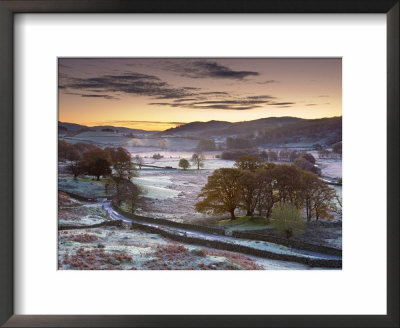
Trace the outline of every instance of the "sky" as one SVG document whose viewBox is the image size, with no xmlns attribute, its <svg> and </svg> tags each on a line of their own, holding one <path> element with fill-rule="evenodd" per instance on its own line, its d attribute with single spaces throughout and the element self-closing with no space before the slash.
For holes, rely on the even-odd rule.
<svg viewBox="0 0 400 328">
<path fill-rule="evenodd" d="M 261 118 L 289 116 L 312 119 L 313 118 L 342 116 L 342 63 L 340 58 L 174 58 L 59 58 L 58 63 L 59 121 L 74 123 L 90 126 L 103 125 L 120 126 L 148 130 L 163 130 L 189 122 L 217 120 L 235 122 L 252 120 Z"/>
</svg>

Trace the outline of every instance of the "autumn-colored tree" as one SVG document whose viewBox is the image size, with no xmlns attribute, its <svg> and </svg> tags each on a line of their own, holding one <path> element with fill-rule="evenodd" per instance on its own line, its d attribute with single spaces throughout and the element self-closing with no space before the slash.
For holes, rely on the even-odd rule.
<svg viewBox="0 0 400 328">
<path fill-rule="evenodd" d="M 125 149 L 121 147 L 116 148 L 105 148 L 104 151 L 108 153 L 111 159 L 112 165 L 115 171 L 117 177 L 124 179 L 129 179 L 135 175 L 135 167 L 131 161 L 131 156 L 129 152 Z"/>
<path fill-rule="evenodd" d="M 179 165 L 178 163 L 179 167 L 180 167 L 184 170 L 185 170 L 190 167 L 190 165 L 189 161 L 183 158 L 181 160 L 180 158 Z"/>
<path fill-rule="evenodd" d="M 294 165 L 283 165 L 277 165 L 274 170 L 275 177 L 276 179 L 275 188 L 277 192 L 279 201 L 283 203 L 290 203 L 299 208 L 303 205 L 302 197 L 302 193 L 301 188 L 302 187 L 301 174 L 302 170 L 301 170 Z"/>
<path fill-rule="evenodd" d="M 75 149 L 74 145 L 68 142 L 63 140 L 59 140 L 58 143 L 58 159 L 61 161 L 69 160 L 70 161 L 76 161 L 80 159 L 80 152 Z"/>
<path fill-rule="evenodd" d="M 334 201 L 337 196 L 335 190 L 327 185 L 322 181 L 320 179 L 314 194 L 313 205 L 316 220 L 319 220 L 319 218 L 332 218 L 332 212 L 337 210 L 336 205 Z"/>
<path fill-rule="evenodd" d="M 86 173 L 88 169 L 84 162 L 81 160 L 73 160 L 75 161 L 71 161 L 68 166 L 68 170 L 71 172 L 74 177 L 74 180 L 77 180 L 78 176 L 82 175 Z"/>
<path fill-rule="evenodd" d="M 337 210 L 335 202 L 334 202 L 337 198 L 336 191 L 325 183 L 316 175 L 310 172 L 302 172 L 302 186 L 303 196 L 305 204 L 306 215 L 307 221 L 311 221 L 312 217 L 315 217 L 317 221 L 321 217 L 330 218 L 333 216 L 329 213 Z"/>
<path fill-rule="evenodd" d="M 273 224 L 277 230 L 285 235 L 288 240 L 293 236 L 303 233 L 305 229 L 305 223 L 304 219 L 301 215 L 299 209 L 292 205 L 287 203 L 280 203 L 277 207 L 273 209 L 271 217 Z"/>
<path fill-rule="evenodd" d="M 310 153 L 304 153 L 300 156 L 313 164 L 317 163 L 316 162 L 316 160 L 314 156 Z"/>
<path fill-rule="evenodd" d="M 120 206 L 122 202 L 126 203 L 130 209 L 132 214 L 133 214 L 141 202 L 141 197 L 142 191 L 140 187 L 128 180 L 119 180 L 119 183 L 117 183 L 117 192 L 115 196 L 115 200 L 118 206 Z"/>
<path fill-rule="evenodd" d="M 276 182 L 275 175 L 275 165 L 270 163 L 263 168 L 256 170 L 256 179 L 258 183 L 258 202 L 256 206 L 260 216 L 264 213 L 267 218 L 271 216 L 272 209 L 277 199 L 274 192 L 274 186 Z"/>
<path fill-rule="evenodd" d="M 100 176 L 106 176 L 111 174 L 111 159 L 109 153 L 101 149 L 96 149 L 83 153 L 83 162 L 87 169 L 87 174 L 94 176 L 100 181 Z"/>
<path fill-rule="evenodd" d="M 201 168 L 199 167 L 204 167 L 204 163 L 205 157 L 202 153 L 194 153 L 192 156 L 191 160 L 195 166 L 197 166 L 198 171 Z"/>
<path fill-rule="evenodd" d="M 219 214 L 229 212 L 232 219 L 235 219 L 235 210 L 239 207 L 242 197 L 242 189 L 240 184 L 241 174 L 240 170 L 232 168 L 222 168 L 214 171 L 212 175 L 208 177 L 208 182 L 202 189 L 198 197 L 203 199 L 196 203 L 195 207 L 198 212 L 205 213 Z"/>
<path fill-rule="evenodd" d="M 265 163 L 264 160 L 255 156 L 247 155 L 243 155 L 245 156 L 240 156 L 235 162 L 234 166 L 240 169 L 247 170 L 249 170 L 253 172 L 257 169 L 262 167 Z"/>
<path fill-rule="evenodd" d="M 239 182 L 241 190 L 242 198 L 242 203 L 241 207 L 246 210 L 246 216 L 253 216 L 255 210 L 259 200 L 259 188 L 260 186 L 258 182 L 257 177 L 255 173 L 251 171 L 246 169 L 247 170 L 240 170 L 241 172 Z"/>
</svg>

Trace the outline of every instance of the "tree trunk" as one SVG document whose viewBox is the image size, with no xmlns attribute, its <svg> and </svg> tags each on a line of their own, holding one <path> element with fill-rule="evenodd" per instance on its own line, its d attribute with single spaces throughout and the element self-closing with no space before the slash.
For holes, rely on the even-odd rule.
<svg viewBox="0 0 400 328">
<path fill-rule="evenodd" d="M 100 181 L 100 176 L 97 176 L 97 181 Z"/>
<path fill-rule="evenodd" d="M 231 219 L 234 220 L 236 219 L 234 212 L 234 210 L 232 210 L 230 211 L 231 217 Z"/>
</svg>

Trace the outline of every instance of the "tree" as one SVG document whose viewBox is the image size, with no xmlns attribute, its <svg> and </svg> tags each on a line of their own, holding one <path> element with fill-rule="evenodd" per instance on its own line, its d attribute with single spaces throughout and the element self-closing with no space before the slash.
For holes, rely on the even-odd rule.
<svg viewBox="0 0 400 328">
<path fill-rule="evenodd" d="M 316 162 L 316 159 L 315 158 L 312 154 L 308 153 L 305 153 L 300 156 L 313 164 L 317 163 Z"/>
<path fill-rule="evenodd" d="M 226 140 L 226 145 L 228 149 L 239 149 L 252 148 L 253 146 L 253 144 L 251 140 L 250 139 L 242 138 L 236 138 L 228 137 Z"/>
<path fill-rule="evenodd" d="M 155 154 L 153 154 L 152 158 L 155 159 L 160 159 L 164 157 L 164 156 L 159 153 Z"/>
<path fill-rule="evenodd" d="M 125 149 L 121 147 L 116 148 L 106 148 L 105 150 L 110 156 L 113 167 L 116 172 L 116 175 L 120 178 L 125 179 L 129 179 L 135 175 L 134 168 L 131 161 L 131 156 L 129 152 Z"/>
<path fill-rule="evenodd" d="M 274 225 L 277 230 L 285 235 L 288 240 L 293 236 L 303 233 L 305 229 L 305 224 L 304 219 L 301 215 L 299 209 L 292 205 L 287 203 L 280 203 L 277 207 L 273 209 L 271 217 Z"/>
<path fill-rule="evenodd" d="M 179 163 L 179 167 L 180 167 L 184 170 L 185 170 L 190 167 L 190 164 L 188 160 L 181 158 L 183 159 L 180 159 Z"/>
<path fill-rule="evenodd" d="M 249 170 L 240 170 L 241 172 L 239 182 L 241 190 L 242 196 L 242 201 L 243 205 L 242 206 L 246 211 L 246 216 L 250 216 L 253 217 L 255 209 L 258 203 L 259 197 L 259 184 L 255 173 Z"/>
<path fill-rule="evenodd" d="M 231 216 L 231 219 L 235 219 L 235 210 L 239 207 L 242 196 L 241 190 L 242 190 L 240 183 L 241 173 L 238 169 L 230 168 L 222 168 L 214 171 L 212 175 L 208 177 L 208 182 L 202 189 L 198 197 L 203 199 L 195 204 L 196 211 L 203 213 L 219 214 L 228 212 Z"/>
<path fill-rule="evenodd" d="M 295 165 L 301 169 L 307 171 L 311 171 L 314 166 L 313 164 L 303 157 L 299 157 L 295 162 Z"/>
<path fill-rule="evenodd" d="M 128 180 L 123 180 L 122 183 L 120 183 L 118 187 L 117 198 L 120 205 L 123 201 L 124 202 L 128 205 L 130 209 L 133 215 L 138 206 L 140 202 L 140 196 L 142 192 L 142 190 L 135 184 Z"/>
<path fill-rule="evenodd" d="M 79 150 L 75 149 L 74 145 L 68 142 L 63 140 L 59 140 L 58 143 L 58 159 L 61 161 L 69 160 L 71 161 L 75 161 L 80 159 L 80 155 Z"/>
<path fill-rule="evenodd" d="M 204 162 L 205 158 L 203 154 L 199 153 L 194 153 L 192 156 L 191 161 L 192 161 L 194 165 L 196 165 L 198 170 L 202 167 L 204 166 Z"/>
<path fill-rule="evenodd" d="M 216 150 L 216 145 L 214 140 L 212 139 L 204 139 L 200 140 L 196 148 L 197 150 L 202 151 L 212 151 Z"/>
<path fill-rule="evenodd" d="M 250 155 L 243 155 L 245 156 L 240 156 L 235 162 L 234 166 L 240 169 L 244 169 L 249 170 L 254 172 L 257 169 L 262 167 L 265 163 L 263 159 Z"/>
<path fill-rule="evenodd" d="M 332 218 L 332 214 L 329 213 L 338 210 L 334 201 L 337 196 L 335 190 L 327 185 L 323 181 L 319 180 L 319 182 L 315 191 L 313 201 L 313 207 L 315 215 L 317 222 L 321 218 Z"/>
<path fill-rule="evenodd" d="M 341 142 L 334 144 L 332 147 L 333 152 L 334 152 L 341 155 L 342 153 L 342 142 Z"/>
<path fill-rule="evenodd" d="M 330 212 L 338 210 L 334 201 L 338 199 L 337 198 L 336 191 L 325 183 L 316 175 L 312 173 L 308 172 L 303 172 L 301 177 L 302 181 L 303 198 L 304 198 L 306 214 L 307 221 L 311 221 L 312 217 L 315 217 L 317 221 L 321 217 L 331 218 L 332 216 Z"/>
<path fill-rule="evenodd" d="M 263 211 L 268 219 L 271 214 L 273 206 L 277 200 L 274 191 L 274 185 L 276 181 L 274 173 L 275 165 L 273 164 L 269 164 L 263 168 L 256 171 L 256 179 L 259 185 L 258 190 L 258 202 L 256 208 L 259 212 L 259 215 L 262 216 Z"/>
<path fill-rule="evenodd" d="M 73 162 L 72 160 L 68 166 L 69 171 L 73 174 L 74 178 L 74 180 L 77 180 L 78 176 L 83 174 L 87 172 L 87 168 L 82 160 L 75 160 Z"/>
<path fill-rule="evenodd" d="M 287 165 L 283 164 L 275 166 L 274 173 L 276 181 L 274 186 L 276 190 L 279 201 L 283 203 L 290 203 L 298 208 L 301 208 L 303 204 L 302 193 L 301 186 L 302 188 L 301 172 L 303 171 L 294 165 Z"/>
<path fill-rule="evenodd" d="M 87 174 L 94 176 L 100 181 L 100 176 L 106 176 L 111 174 L 111 159 L 109 153 L 101 149 L 96 149 L 83 153 L 83 162 L 87 169 Z"/>
<path fill-rule="evenodd" d="M 134 160 L 135 158 L 135 164 L 138 165 L 139 169 L 141 169 L 143 164 L 144 164 L 144 161 L 142 157 L 138 155 L 135 155 Z"/>
</svg>

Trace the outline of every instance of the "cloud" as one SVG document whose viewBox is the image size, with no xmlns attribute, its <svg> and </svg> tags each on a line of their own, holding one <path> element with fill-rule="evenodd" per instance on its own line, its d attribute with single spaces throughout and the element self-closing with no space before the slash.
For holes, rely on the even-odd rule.
<svg viewBox="0 0 400 328">
<path fill-rule="evenodd" d="M 163 68 L 174 72 L 180 75 L 185 77 L 196 78 L 209 78 L 230 79 L 241 80 L 249 76 L 257 76 L 260 74 L 258 72 L 250 71 L 239 70 L 239 71 L 231 69 L 216 62 L 209 61 L 203 60 L 196 60 L 196 61 L 173 63 L 164 66 Z"/>
<path fill-rule="evenodd" d="M 124 73 L 126 74 L 114 75 L 102 75 L 97 77 L 77 78 L 67 78 L 61 88 L 66 88 L 74 90 L 82 90 L 106 94 L 111 97 L 110 93 L 115 93 L 119 92 L 128 94 L 148 96 L 154 97 L 158 99 L 166 99 L 181 98 L 190 96 L 194 93 L 190 90 L 196 90 L 197 88 L 188 87 L 180 88 L 171 87 L 168 83 L 162 81 L 156 76 L 138 73 Z"/>
<path fill-rule="evenodd" d="M 155 102 L 149 103 L 149 105 L 158 106 L 165 106 L 179 108 L 206 109 L 213 109 L 236 110 L 248 110 L 262 107 L 262 105 L 268 104 L 270 100 L 269 99 L 275 97 L 267 96 L 252 96 L 248 97 L 235 99 L 225 99 L 207 100 L 195 99 L 193 102 L 193 98 L 189 99 L 176 100 L 173 102 Z"/>
<path fill-rule="evenodd" d="M 293 105 L 296 103 L 292 102 L 272 102 L 268 103 L 268 105 L 277 106 L 286 106 Z"/>
<path fill-rule="evenodd" d="M 312 103 L 308 103 L 310 104 L 306 104 L 305 106 L 315 106 L 318 104 Z"/>
<path fill-rule="evenodd" d="M 248 96 L 248 99 L 275 99 L 277 98 L 269 95 L 258 95 L 256 96 Z"/>
<path fill-rule="evenodd" d="M 266 84 L 279 83 L 280 83 L 280 81 L 274 80 L 268 80 L 266 81 L 256 82 L 254 83 L 262 85 Z"/>
<path fill-rule="evenodd" d="M 79 96 L 84 97 L 96 98 L 113 99 L 120 99 L 109 95 L 101 94 L 82 94 Z"/>
</svg>

